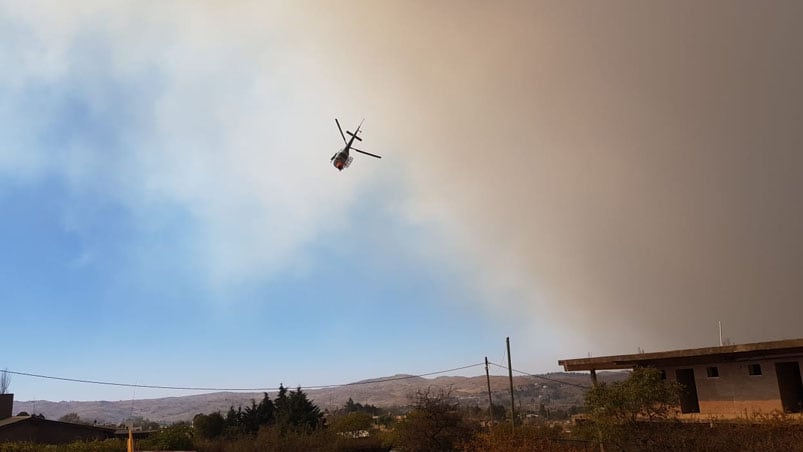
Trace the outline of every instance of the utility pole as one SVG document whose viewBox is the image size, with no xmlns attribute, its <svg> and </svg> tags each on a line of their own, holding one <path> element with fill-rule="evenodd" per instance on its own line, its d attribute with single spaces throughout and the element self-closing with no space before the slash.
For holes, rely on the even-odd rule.
<svg viewBox="0 0 803 452">
<path fill-rule="evenodd" d="M 486 355 L 485 360 L 485 366 L 487 386 L 489 401 L 489 428 L 491 428 L 493 421 L 493 406 L 491 390 L 489 374 L 489 363 Z"/>
<path fill-rule="evenodd" d="M 512 432 L 516 431 L 515 430 L 515 420 L 514 395 L 513 382 L 512 369 L 510 349 L 510 342 L 509 337 L 506 338 L 507 354 L 508 361 L 509 379 L 510 384 L 511 404 L 511 418 Z"/>
</svg>

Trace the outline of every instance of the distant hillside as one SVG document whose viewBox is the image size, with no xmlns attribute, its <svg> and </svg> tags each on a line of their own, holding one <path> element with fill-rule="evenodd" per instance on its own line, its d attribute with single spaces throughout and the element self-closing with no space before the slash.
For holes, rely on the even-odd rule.
<svg viewBox="0 0 803 452">
<path fill-rule="evenodd" d="M 133 405 L 131 400 L 78 402 L 74 401 L 15 401 L 14 414 L 23 411 L 31 411 L 34 404 L 36 413 L 41 413 L 49 419 L 57 419 L 68 413 L 76 413 L 84 420 L 119 424 L 132 416 L 146 418 L 163 423 L 191 420 L 198 413 L 225 412 L 232 406 L 247 406 L 252 399 L 261 400 L 262 393 L 241 393 L 220 392 L 167 398 L 134 400 Z M 356 403 L 369 404 L 384 408 L 408 406 L 413 395 L 419 390 L 434 389 L 451 389 L 451 393 L 464 405 L 488 408 L 486 377 L 482 376 L 474 377 L 440 377 L 432 379 L 398 375 L 358 382 L 336 388 L 304 391 L 322 410 L 342 407 L 350 397 Z M 518 404 L 526 409 L 537 410 L 541 402 L 549 409 L 567 409 L 572 406 L 583 406 L 584 389 L 573 385 L 590 386 L 589 374 L 571 373 L 550 373 L 539 377 L 521 376 L 514 377 L 514 390 Z M 502 376 L 491 376 L 491 386 L 494 403 L 509 406 L 509 379 Z M 600 381 L 616 381 L 627 377 L 626 372 L 599 372 Z M 272 399 L 276 393 L 268 393 Z"/>
</svg>

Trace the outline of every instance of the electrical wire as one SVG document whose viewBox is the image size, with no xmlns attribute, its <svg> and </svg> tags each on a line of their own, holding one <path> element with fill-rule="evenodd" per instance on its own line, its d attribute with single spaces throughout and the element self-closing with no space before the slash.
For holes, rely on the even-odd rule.
<svg viewBox="0 0 803 452">
<path fill-rule="evenodd" d="M 19 371 L 5 370 L 4 372 L 15 375 L 54 380 L 88 384 L 124 387 L 153 389 L 176 390 L 199 391 L 262 392 L 266 392 L 279 391 L 279 387 L 237 388 L 193 387 L 135 384 L 73 378 L 53 376 Z M 313 386 L 303 387 L 308 390 L 327 389 L 393 381 L 424 377 L 462 370 L 483 365 L 485 363 L 477 363 L 444 370 L 415 375 L 408 375 L 393 377 L 374 379 L 348 383 Z"/>
<path fill-rule="evenodd" d="M 479 366 L 484 366 L 484 362 L 482 363 L 472 364 L 436 372 L 414 375 L 408 375 L 396 377 L 391 377 L 367 380 L 349 383 L 339 384 L 310 387 L 306 389 L 325 389 L 350 386 L 393 381 L 415 378 L 420 378 L 440 374 L 466 369 Z"/>
<path fill-rule="evenodd" d="M 78 383 L 122 387 L 169 390 L 196 391 L 218 391 L 241 392 L 270 392 L 277 391 L 281 388 L 273 387 L 231 388 L 152 385 L 126 383 L 54 376 L 18 371 L 4 370 L 9 374 L 45 379 Z M 415 378 L 420 378 L 458 371 L 485 365 L 482 363 L 470 364 L 443 370 L 419 374 L 373 379 L 347 383 L 309 386 L 303 388 L 309 390 L 329 389 L 370 384 L 405 380 Z M 589 386 L 563 381 L 526 372 L 512 368 L 514 372 L 535 378 L 560 384 L 586 389 L 590 388 Z M 508 367 L 489 361 L 491 365 L 507 370 Z"/>
<path fill-rule="evenodd" d="M 564 385 L 572 386 L 585 389 L 590 389 L 590 386 L 583 385 L 564 381 L 530 373 L 522 371 L 512 368 L 513 371 L 518 373 L 524 375 Z M 488 363 L 500 368 L 507 370 L 509 367 L 490 362 Z"/>
</svg>

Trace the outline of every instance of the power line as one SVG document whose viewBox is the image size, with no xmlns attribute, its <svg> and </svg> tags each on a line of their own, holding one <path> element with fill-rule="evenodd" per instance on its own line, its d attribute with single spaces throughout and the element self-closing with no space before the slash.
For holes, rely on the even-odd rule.
<svg viewBox="0 0 803 452">
<path fill-rule="evenodd" d="M 194 391 L 219 391 L 242 392 L 270 392 L 279 391 L 278 387 L 229 388 L 155 385 L 138 384 L 96 380 L 64 377 L 9 370 L 5 370 L 9 374 L 45 379 L 78 383 L 135 388 Z M 484 365 L 484 363 L 476 363 L 428 373 L 382 378 L 346 383 L 309 386 L 303 388 L 309 390 L 329 389 L 370 384 L 405 380 L 415 378 L 420 378 L 463 370 Z M 520 374 L 564 385 L 574 386 L 588 390 L 589 386 L 563 381 L 518 370 L 514 368 L 512 370 Z M 489 361 L 489 364 L 504 369 L 508 367 Z"/>
<path fill-rule="evenodd" d="M 83 379 L 62 377 L 31 373 L 18 371 L 6 370 L 7 373 L 17 375 L 38 378 L 79 383 L 123 387 L 156 389 L 197 391 L 266 392 L 278 391 L 280 388 L 276 387 L 268 388 L 264 387 L 260 388 L 226 388 L 204 387 L 190 387 L 136 384 Z M 304 387 L 308 390 L 327 389 L 393 381 L 424 377 L 462 370 L 483 365 L 483 363 L 477 363 L 444 370 L 415 375 L 407 375 L 395 377 L 383 378 L 340 384 L 335 384 Z"/>
<path fill-rule="evenodd" d="M 124 387 L 156 389 L 179 390 L 197 390 L 201 391 L 206 390 L 212 391 L 216 390 L 225 391 L 252 391 L 275 390 L 272 388 L 217 388 L 193 387 L 167 386 L 157 385 L 151 385 L 124 383 L 93 380 L 73 378 L 53 376 L 24 372 L 7 370 L 8 373 L 18 375 L 53 380 L 90 384 Z"/>
<path fill-rule="evenodd" d="M 394 381 L 415 378 L 420 378 L 440 374 L 461 370 L 484 365 L 484 363 L 475 363 L 477 364 L 472 364 L 445 370 L 415 375 L 408 375 L 396 377 L 381 378 L 377 379 L 356 382 L 340 384 L 310 387 L 306 389 L 324 389 L 357 385 Z"/>
<path fill-rule="evenodd" d="M 544 380 L 561 384 L 566 385 L 572 386 L 585 389 L 590 389 L 590 386 L 587 386 L 579 384 L 563 381 L 556 379 L 551 378 L 533 374 L 512 368 L 513 371 L 518 373 L 524 375 Z M 489 362 L 490 364 L 506 370 L 508 369 L 508 367 L 491 362 Z"/>
</svg>

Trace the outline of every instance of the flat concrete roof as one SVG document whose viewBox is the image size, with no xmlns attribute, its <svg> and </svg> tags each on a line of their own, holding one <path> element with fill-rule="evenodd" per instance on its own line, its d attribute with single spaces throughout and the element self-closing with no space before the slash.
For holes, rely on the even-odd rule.
<svg viewBox="0 0 803 452">
<path fill-rule="evenodd" d="M 665 367 L 754 360 L 766 358 L 779 358 L 797 356 L 803 356 L 803 338 L 787 340 L 701 348 L 648 353 L 559 360 L 558 363 L 567 371 L 630 369 L 641 366 Z"/>
</svg>

